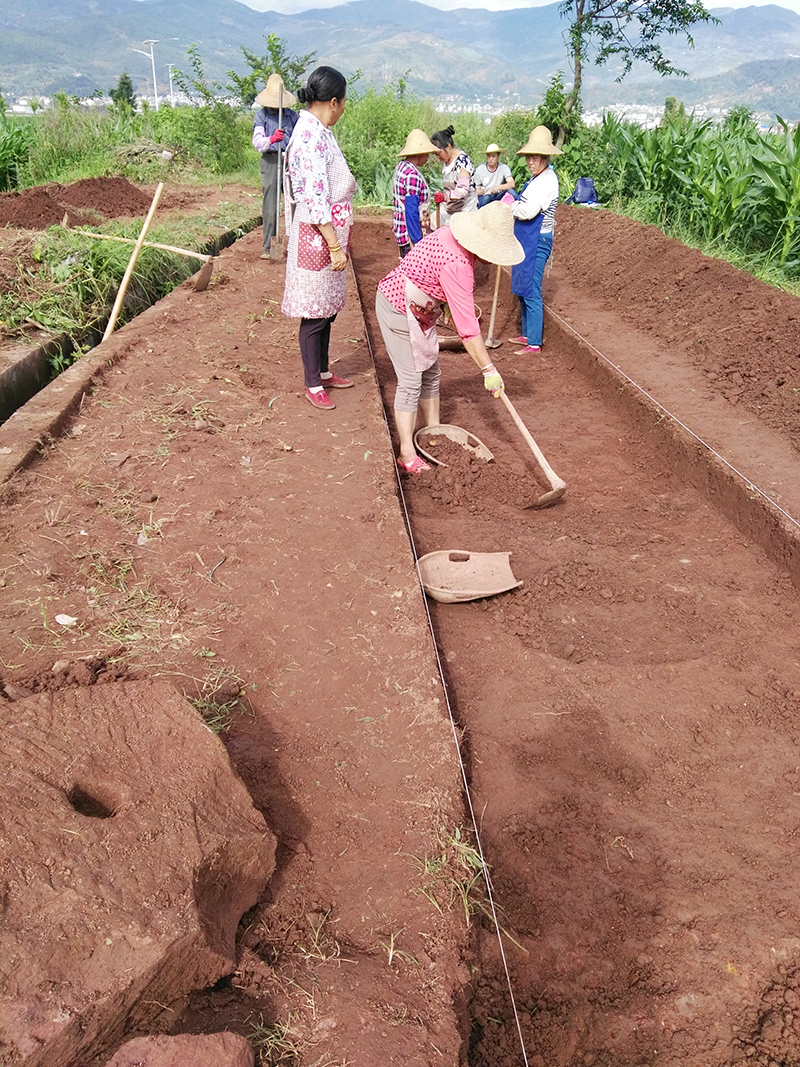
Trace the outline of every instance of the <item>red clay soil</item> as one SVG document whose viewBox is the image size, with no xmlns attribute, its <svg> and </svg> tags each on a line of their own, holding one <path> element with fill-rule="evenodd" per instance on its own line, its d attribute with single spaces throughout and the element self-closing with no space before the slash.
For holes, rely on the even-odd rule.
<svg viewBox="0 0 800 1067">
<path fill-rule="evenodd" d="M 468 428 L 494 452 L 495 465 L 468 471 L 440 469 L 404 482 L 418 554 L 441 548 L 511 552 L 512 570 L 525 586 L 501 597 L 471 604 L 430 606 L 452 700 L 465 731 L 473 795 L 505 925 L 522 947 L 505 944 L 527 1059 L 537 1065 L 727 1064 L 747 1058 L 762 1064 L 800 1063 L 798 906 L 793 842 L 796 836 L 800 692 L 796 593 L 788 579 L 675 473 L 638 417 L 620 417 L 617 400 L 578 374 L 569 339 L 549 327 L 542 356 L 520 358 L 507 343 L 492 353 L 513 400 L 551 464 L 570 486 L 564 502 L 544 512 L 519 508 L 547 486 L 506 411 L 488 401 L 466 355 L 445 355 L 442 421 Z M 662 296 L 675 292 L 674 270 L 692 278 L 698 311 L 692 342 L 706 321 L 708 359 L 723 359 L 713 337 L 726 313 L 713 300 L 730 289 L 730 268 L 699 257 L 670 243 L 673 271 L 662 276 L 664 238 L 624 220 L 575 212 L 561 223 L 546 294 L 568 320 L 587 319 L 585 296 L 609 270 L 608 243 L 617 242 L 616 272 L 638 263 L 615 292 L 616 338 L 624 350 L 628 317 L 642 330 L 666 331 Z M 520 1041 L 493 932 L 481 926 L 474 943 L 470 1061 L 477 1067 L 519 1064 Z M 377 225 L 361 224 L 353 246 L 362 292 L 393 263 L 393 250 Z M 780 306 L 796 316 L 799 303 L 737 275 L 739 292 L 761 293 L 748 307 Z M 517 310 L 503 285 L 496 337 L 519 333 Z M 394 394 L 391 370 L 376 340 L 378 373 L 387 405 Z M 672 376 L 690 375 L 694 367 L 669 348 Z M 752 332 L 736 317 L 742 335 L 757 336 L 765 321 L 758 312 Z M 477 300 L 490 307 L 489 277 Z M 767 356 L 753 373 L 764 378 Z"/>
<path fill-rule="evenodd" d="M 460 463 L 402 481 L 416 550 L 508 551 L 521 588 L 486 601 L 428 605 L 498 904 L 516 1019 L 494 931 L 478 909 L 468 946 L 435 878 L 436 856 L 453 852 L 455 750 L 444 746 L 434 659 L 397 512 L 390 447 L 378 420 L 374 379 L 353 294 L 334 328 L 334 353 L 358 387 L 335 394 L 336 411 L 314 412 L 302 398 L 294 324 L 280 319 L 281 266 L 260 262 L 257 232 L 224 253 L 224 271 L 205 295 L 179 290 L 113 339 L 119 359 L 63 437 L 11 484 L 0 510 L 0 672 L 5 683 L 31 690 L 52 684 L 54 660 L 90 654 L 129 673 L 165 674 L 189 692 L 244 687 L 247 707 L 225 739 L 231 758 L 282 845 L 269 899 L 241 925 L 241 967 L 223 987 L 166 1009 L 160 1026 L 175 1033 L 228 1028 L 252 1035 L 254 1022 L 290 1019 L 304 1051 L 281 1062 L 395 1061 L 501 1067 L 526 1061 L 538 1067 L 787 1065 L 800 1063 L 800 906 L 793 852 L 800 813 L 800 674 L 796 592 L 787 577 L 685 480 L 655 433 L 608 388 L 581 374 L 571 339 L 549 320 L 542 355 L 517 358 L 508 342 L 493 353 L 511 399 L 569 491 L 561 504 L 539 512 L 523 508 L 547 486 L 518 430 L 463 352 L 443 354 L 443 420 L 471 430 L 494 452 L 494 464 Z M 547 301 L 589 337 L 596 303 L 621 348 L 636 349 L 643 333 L 668 363 L 670 381 L 689 383 L 700 373 L 735 424 L 743 415 L 791 441 L 797 302 L 625 220 L 578 210 L 561 211 Z M 384 404 L 391 410 L 394 380 L 374 323 L 374 284 L 397 260 L 388 218 L 358 222 L 352 252 Z M 495 335 L 519 333 L 518 308 L 503 285 Z M 483 267 L 476 300 L 489 314 L 494 272 Z M 55 633 L 58 610 L 80 617 L 80 633 Z M 728 325 L 740 363 L 725 367 Z M 741 344 L 771 331 L 771 348 Z M 450 1021 L 455 1009 L 465 1041 L 460 1048 Z"/>
</svg>

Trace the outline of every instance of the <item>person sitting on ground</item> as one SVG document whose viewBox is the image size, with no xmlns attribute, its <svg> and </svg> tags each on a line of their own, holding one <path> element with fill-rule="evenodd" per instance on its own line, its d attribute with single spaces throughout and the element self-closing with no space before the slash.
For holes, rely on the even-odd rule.
<svg viewBox="0 0 800 1067">
<path fill-rule="evenodd" d="M 442 221 L 446 223 L 457 212 L 478 210 L 474 178 L 474 166 L 468 154 L 454 145 L 455 128 L 451 125 L 444 130 L 435 133 L 430 137 L 437 150 L 437 155 L 442 165 L 443 190 L 435 193 L 433 199 L 435 204 L 445 204 L 445 216 Z"/>
<path fill-rule="evenodd" d="M 456 214 L 448 226 L 441 226 L 423 238 L 379 284 L 375 306 L 379 326 L 397 377 L 394 414 L 400 445 L 397 462 L 402 472 L 415 474 L 431 469 L 415 451 L 414 436 L 418 408 L 427 426 L 440 424 L 440 385 L 439 346 L 435 324 L 443 303 L 447 303 L 454 323 L 468 353 L 483 374 L 484 387 L 497 398 L 504 387 L 503 380 L 488 356 L 474 306 L 474 260 L 510 266 L 523 260 L 525 253 L 513 233 L 513 215 L 508 205 L 494 203 L 479 211 Z"/>
<path fill-rule="evenodd" d="M 501 150 L 497 144 L 493 143 L 486 147 L 486 162 L 477 167 L 474 176 L 479 208 L 492 201 L 501 199 L 505 192 L 515 188 L 515 180 L 510 169 L 506 164 L 499 161 Z"/>
<path fill-rule="evenodd" d="M 428 186 L 419 168 L 427 162 L 430 153 L 438 150 L 421 129 L 414 129 L 408 135 L 403 149 L 398 155 L 399 161 L 395 169 L 392 188 L 393 198 L 393 230 L 401 258 L 407 254 L 413 245 L 417 244 L 430 229 L 429 203 L 430 197 Z"/>
<path fill-rule="evenodd" d="M 269 76 L 265 88 L 256 96 L 255 101 L 259 108 L 254 117 L 252 146 L 261 153 L 261 164 L 263 229 L 262 258 L 269 258 L 271 238 L 277 234 L 279 166 L 279 146 L 286 146 L 299 116 L 292 108 L 297 99 L 283 87 L 283 80 L 279 74 L 274 73 Z M 280 109 L 282 103 L 283 109 L 281 116 Z"/>
</svg>

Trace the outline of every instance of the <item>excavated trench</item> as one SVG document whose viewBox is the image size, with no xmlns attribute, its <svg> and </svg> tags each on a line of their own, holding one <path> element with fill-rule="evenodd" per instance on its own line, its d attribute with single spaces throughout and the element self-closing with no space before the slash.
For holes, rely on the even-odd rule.
<svg viewBox="0 0 800 1067">
<path fill-rule="evenodd" d="M 797 997 L 797 908 L 790 904 L 797 800 L 787 784 L 794 780 L 800 707 L 796 593 L 798 581 L 798 457 L 792 436 L 800 377 L 790 339 L 749 364 L 752 397 L 723 392 L 737 368 L 718 333 L 723 322 L 756 339 L 782 313 L 793 323 L 798 302 L 633 223 L 574 210 L 561 213 L 555 264 L 545 283 L 546 333 L 541 357 L 516 357 L 508 342 L 492 353 L 510 395 L 551 465 L 570 486 L 564 501 L 545 511 L 522 510 L 547 485 L 506 411 L 486 399 L 466 354 L 443 353 L 443 421 L 464 427 L 494 451 L 495 464 L 472 461 L 402 480 L 417 555 L 436 550 L 507 551 L 521 588 L 489 600 L 430 606 L 450 700 L 469 754 L 470 789 L 499 907 L 515 1011 L 495 931 L 483 917 L 476 923 L 471 955 L 469 1062 L 475 1067 L 518 1065 L 523 1044 L 530 1064 L 728 1064 L 756 1055 L 756 1062 L 794 1063 L 800 1051 L 792 1006 Z M 391 410 L 394 380 L 371 306 L 375 283 L 395 263 L 394 250 L 377 224 L 358 227 L 352 251 L 385 405 Z M 506 280 L 501 287 L 495 337 L 518 334 L 518 313 Z M 705 312 L 679 337 L 680 298 Z M 482 270 L 476 301 L 490 308 L 492 273 Z M 614 277 L 613 301 L 603 292 L 602 277 Z M 789 389 L 766 403 L 781 378 Z"/>
</svg>

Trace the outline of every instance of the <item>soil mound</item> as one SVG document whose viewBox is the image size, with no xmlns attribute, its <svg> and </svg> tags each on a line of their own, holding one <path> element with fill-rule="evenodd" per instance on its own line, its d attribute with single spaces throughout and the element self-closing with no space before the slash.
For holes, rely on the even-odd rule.
<svg viewBox="0 0 800 1067">
<path fill-rule="evenodd" d="M 57 193 L 52 194 L 60 203 L 79 209 L 87 209 L 101 213 L 109 218 L 127 215 L 138 216 L 146 213 L 151 203 L 151 196 L 141 190 L 123 177 L 107 177 L 83 179 L 66 186 L 56 186 Z"/>
<path fill-rule="evenodd" d="M 0 225 L 31 230 L 42 229 L 61 222 L 66 213 L 72 224 L 89 225 L 97 221 L 98 216 L 109 218 L 144 215 L 150 204 L 150 197 L 123 177 L 83 179 L 69 185 L 52 184 L 10 193 L 0 194 Z"/>
<path fill-rule="evenodd" d="M 61 222 L 68 208 L 52 196 L 47 187 L 37 187 L 32 189 L 16 192 L 0 194 L 0 226 L 32 230 L 41 230 Z M 90 217 L 79 212 L 69 211 L 72 223 L 87 224 L 92 222 L 97 216 Z"/>
<path fill-rule="evenodd" d="M 213 983 L 235 968 L 235 936 L 240 916 L 256 903 L 274 868 L 275 841 L 220 744 L 197 713 L 168 683 L 157 681 L 79 688 L 0 705 L 4 742 L 1 771 L 7 787 L 1 804 L 0 873 L 5 895 L 0 950 L 13 976 L 0 993 L 0 1062 L 29 1067 L 56 1067 L 89 1062 L 117 1044 L 127 1027 L 146 1026 L 162 1005 Z"/>
</svg>

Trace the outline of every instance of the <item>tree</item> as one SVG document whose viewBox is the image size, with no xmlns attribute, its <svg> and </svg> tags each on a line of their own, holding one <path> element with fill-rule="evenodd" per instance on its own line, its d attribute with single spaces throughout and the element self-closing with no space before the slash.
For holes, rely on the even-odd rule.
<svg viewBox="0 0 800 1067">
<path fill-rule="evenodd" d="M 296 90 L 300 85 L 303 75 L 315 58 L 315 52 L 304 55 L 290 54 L 281 38 L 276 33 L 271 33 L 265 37 L 266 51 L 263 55 L 257 55 L 242 44 L 240 48 L 250 69 L 248 73 L 240 75 L 233 71 L 227 72 L 232 84 L 228 84 L 227 89 L 239 98 L 243 106 L 248 107 L 252 104 L 259 90 L 259 82 L 265 83 L 271 74 L 278 73 L 289 90 Z"/>
<path fill-rule="evenodd" d="M 120 111 L 128 108 L 132 113 L 135 109 L 136 103 L 132 80 L 127 72 L 123 72 L 118 81 L 117 87 L 108 91 L 113 103 Z"/>
<path fill-rule="evenodd" d="M 673 36 L 684 34 L 690 46 L 694 45 L 690 30 L 697 23 L 718 23 L 699 0 L 561 0 L 560 13 L 571 21 L 568 33 L 571 60 L 574 74 L 573 86 L 564 107 L 567 115 L 577 106 L 580 99 L 583 64 L 596 46 L 595 64 L 601 65 L 614 56 L 622 60 L 623 70 L 617 80 L 621 80 L 630 70 L 635 61 L 645 62 L 662 76 L 671 75 L 686 76 L 686 72 L 674 66 L 663 51 L 661 41 L 664 35 Z M 557 143 L 562 144 L 567 130 L 563 124 L 559 127 Z"/>
</svg>

